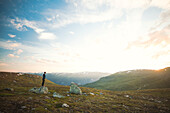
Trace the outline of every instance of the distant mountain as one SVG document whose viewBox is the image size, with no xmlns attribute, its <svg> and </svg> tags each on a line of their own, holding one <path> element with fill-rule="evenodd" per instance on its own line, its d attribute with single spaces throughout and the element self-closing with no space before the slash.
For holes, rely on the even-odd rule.
<svg viewBox="0 0 170 113">
<path fill-rule="evenodd" d="M 70 85 L 71 82 L 74 82 L 78 84 L 79 85 L 83 85 L 89 83 L 94 82 L 98 80 L 102 77 L 109 75 L 109 73 L 95 72 L 80 72 L 78 73 L 47 73 L 46 75 L 47 79 L 57 84 L 62 85 Z M 30 74 L 38 75 L 42 76 L 44 74 L 42 73 L 32 73 Z"/>
<path fill-rule="evenodd" d="M 93 88 L 109 90 L 115 91 L 130 90 L 150 89 L 161 88 L 170 88 L 170 67 L 169 67 L 162 69 L 158 71 L 156 70 L 132 70 L 120 72 L 113 74 L 109 76 L 104 77 L 99 80 L 95 82 L 84 85 L 85 87 L 89 87 Z"/>
</svg>

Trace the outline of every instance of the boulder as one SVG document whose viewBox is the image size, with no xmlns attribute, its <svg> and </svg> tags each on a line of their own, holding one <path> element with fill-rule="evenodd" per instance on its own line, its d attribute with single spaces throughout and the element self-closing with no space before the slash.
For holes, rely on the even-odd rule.
<svg viewBox="0 0 170 113">
<path fill-rule="evenodd" d="M 41 87 L 40 88 L 39 93 L 46 94 L 48 93 L 48 88 L 43 86 Z"/>
<path fill-rule="evenodd" d="M 36 93 L 47 94 L 48 92 L 48 88 L 43 86 L 39 88 L 37 88 L 35 87 L 29 90 L 31 92 Z"/>
<path fill-rule="evenodd" d="M 39 93 L 39 88 L 33 87 L 35 88 L 30 89 L 29 92 L 35 93 Z"/>
<path fill-rule="evenodd" d="M 82 91 L 81 90 L 76 83 L 72 82 L 71 81 L 70 89 L 70 93 L 78 94 L 82 95 Z"/>
<path fill-rule="evenodd" d="M 63 96 L 55 92 L 53 93 L 53 97 L 62 98 L 66 97 L 64 96 Z"/>
<path fill-rule="evenodd" d="M 50 97 L 46 96 L 45 95 L 45 99 L 50 99 Z"/>
<path fill-rule="evenodd" d="M 61 105 L 63 106 L 61 107 L 69 107 L 69 105 L 65 103 Z"/>
<path fill-rule="evenodd" d="M 96 95 L 94 93 L 90 92 L 90 95 Z"/>
</svg>

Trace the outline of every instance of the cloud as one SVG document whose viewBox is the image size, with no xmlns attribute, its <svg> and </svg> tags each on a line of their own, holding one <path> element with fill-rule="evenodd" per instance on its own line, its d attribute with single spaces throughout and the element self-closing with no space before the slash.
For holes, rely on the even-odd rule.
<svg viewBox="0 0 170 113">
<path fill-rule="evenodd" d="M 154 27 L 153 25 L 151 29 L 150 30 L 150 31 L 154 31 L 158 30 L 162 27 L 164 27 L 168 24 L 170 23 L 170 9 L 166 10 L 163 10 L 165 11 L 161 12 L 159 19 L 155 22 Z"/>
<path fill-rule="evenodd" d="M 74 35 L 74 32 L 70 31 L 69 33 L 72 35 Z"/>
<path fill-rule="evenodd" d="M 15 26 L 16 29 L 20 31 L 27 30 L 27 28 L 31 28 L 32 29 L 38 34 L 39 34 L 38 38 L 41 39 L 47 39 L 45 40 L 50 39 L 48 40 L 55 39 L 56 38 L 55 34 L 49 32 L 45 32 L 46 30 L 38 27 L 40 26 L 36 23 L 38 22 L 32 21 L 30 21 L 26 19 L 22 20 L 18 18 L 14 19 L 11 19 L 11 23 Z"/>
<path fill-rule="evenodd" d="M 14 54 L 8 54 L 8 57 L 15 58 L 19 58 L 19 56 L 15 56 Z"/>
<path fill-rule="evenodd" d="M 24 51 L 21 49 L 20 48 L 17 52 L 18 55 L 22 53 Z"/>
<path fill-rule="evenodd" d="M 150 7 L 156 7 L 167 10 L 168 9 L 170 9 L 169 7 L 170 5 L 170 0 L 162 0 L 164 1 L 156 0 L 65 0 L 68 5 L 69 6 L 64 9 L 61 10 L 57 9 L 49 9 L 42 13 L 43 14 L 45 15 L 47 20 L 50 23 L 46 23 L 46 25 L 53 28 L 57 28 L 65 26 L 69 24 L 80 23 L 78 24 L 83 24 L 92 23 L 109 21 L 111 20 L 120 18 L 123 14 L 124 12 L 128 12 L 137 9 L 146 9 Z"/>
<path fill-rule="evenodd" d="M 62 27 L 69 24 L 77 23 L 82 24 L 93 23 L 106 21 L 121 17 L 123 13 L 122 14 L 121 10 L 117 9 L 108 9 L 105 11 L 91 11 L 91 12 L 84 10 L 80 11 L 76 11 L 74 10 L 69 12 L 65 11 L 51 10 L 50 10 L 45 13 L 44 14 L 49 17 L 54 17 L 52 16 L 58 14 L 61 16 L 53 18 L 52 23 L 48 23 L 47 26 L 54 28 L 57 28 Z"/>
<path fill-rule="evenodd" d="M 0 63 L 0 66 L 8 66 L 8 64 L 4 63 Z"/>
<path fill-rule="evenodd" d="M 53 33 L 43 32 L 42 34 L 41 32 L 38 38 L 41 39 L 46 39 L 51 40 L 56 39 L 56 37 Z"/>
<path fill-rule="evenodd" d="M 16 50 L 21 44 L 22 43 L 19 43 L 11 41 L 0 41 L 0 47 L 6 49 L 12 50 Z"/>
<path fill-rule="evenodd" d="M 2 67 L 7 66 L 8 66 L 8 64 L 0 61 L 0 66 L 4 66 Z"/>
<path fill-rule="evenodd" d="M 52 21 L 52 18 L 47 18 L 46 17 L 47 21 Z"/>
<path fill-rule="evenodd" d="M 46 59 L 44 58 L 40 58 L 42 59 L 37 59 L 34 61 L 45 64 L 54 63 L 54 64 L 59 62 L 56 62 L 58 61 Z"/>
<path fill-rule="evenodd" d="M 169 25 L 165 27 L 161 30 L 152 32 L 150 33 L 146 36 L 147 37 L 147 41 L 145 37 L 141 38 L 133 42 L 129 43 L 128 48 L 128 49 L 134 46 L 144 46 L 142 47 L 154 46 L 161 45 L 159 46 L 165 47 L 169 45 L 170 43 L 170 23 Z"/>
<path fill-rule="evenodd" d="M 161 0 L 163 1 L 157 0 L 151 0 L 150 5 L 151 6 L 152 6 L 164 9 L 170 9 L 170 0 Z M 149 1 L 150 0 L 148 0 L 148 1 Z"/>
<path fill-rule="evenodd" d="M 8 54 L 8 57 L 14 57 L 14 54 Z"/>
<path fill-rule="evenodd" d="M 22 20 L 17 17 L 15 19 L 11 19 L 11 21 L 10 21 L 15 28 L 20 31 L 27 31 L 27 27 L 33 29 L 36 33 L 40 33 L 46 30 L 39 28 L 36 22 L 34 21 L 30 21 L 26 19 L 24 19 Z"/>
<path fill-rule="evenodd" d="M 16 37 L 16 35 L 8 34 L 8 36 L 12 38 Z"/>
<path fill-rule="evenodd" d="M 17 47 L 21 44 L 17 43 L 11 43 L 9 46 L 13 48 Z"/>
<path fill-rule="evenodd" d="M 152 56 L 153 58 L 158 59 L 159 57 L 170 56 L 170 49 L 168 50 L 167 50 L 163 51 L 165 50 L 157 52 L 156 54 Z"/>
<path fill-rule="evenodd" d="M 88 0 L 66 0 L 66 2 L 71 4 L 75 6 L 76 7 L 80 7 L 91 10 L 95 10 L 99 8 L 102 8 L 102 6 L 112 7 L 113 9 L 113 7 L 116 8 L 121 8 L 128 9 L 137 8 L 145 6 L 151 2 L 148 0 L 137 0 L 139 1 L 131 0 L 92 0 L 94 1 Z"/>
<path fill-rule="evenodd" d="M 168 25 L 160 30 L 159 30 L 152 32 L 151 32 L 144 36 L 140 38 L 135 41 L 129 43 L 127 49 L 129 51 L 136 51 L 136 52 L 138 55 L 137 51 L 141 51 L 139 52 L 143 54 L 140 56 L 146 57 L 148 61 L 149 62 L 150 62 L 152 67 L 157 67 L 157 68 L 161 66 L 168 66 L 167 62 L 169 61 L 170 53 L 170 24 Z M 154 62 L 157 62 L 156 65 L 152 65 L 156 63 Z M 142 57 L 141 59 L 143 59 Z M 148 60 L 149 59 L 151 60 Z"/>
<path fill-rule="evenodd" d="M 18 19 L 17 17 L 15 21 L 15 19 L 11 19 L 10 22 L 18 31 L 27 31 L 27 29 L 24 25 L 23 23 L 19 22 L 18 23 Z"/>
</svg>

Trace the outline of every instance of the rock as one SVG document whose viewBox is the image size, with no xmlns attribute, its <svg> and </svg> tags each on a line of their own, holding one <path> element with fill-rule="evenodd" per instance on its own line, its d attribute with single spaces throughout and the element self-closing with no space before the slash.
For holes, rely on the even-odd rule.
<svg viewBox="0 0 170 113">
<path fill-rule="evenodd" d="M 32 100 L 32 97 L 27 98 L 30 100 Z"/>
<path fill-rule="evenodd" d="M 35 108 L 30 109 L 33 110 L 35 110 Z"/>
<path fill-rule="evenodd" d="M 28 108 L 25 106 L 21 106 L 22 109 Z"/>
<path fill-rule="evenodd" d="M 155 99 L 151 98 L 147 100 L 154 101 L 154 100 Z"/>
<path fill-rule="evenodd" d="M 50 99 L 50 97 L 46 96 L 45 95 L 45 99 Z"/>
<path fill-rule="evenodd" d="M 158 100 L 154 100 L 156 101 L 155 102 L 160 103 L 162 102 Z"/>
<path fill-rule="evenodd" d="M 35 88 L 30 89 L 29 92 L 35 93 L 39 93 L 39 88 L 33 87 Z"/>
<path fill-rule="evenodd" d="M 94 93 L 90 92 L 90 95 L 96 95 Z"/>
<path fill-rule="evenodd" d="M 81 90 L 76 83 L 72 82 L 71 81 L 70 92 L 71 93 L 78 94 L 82 95 L 82 91 Z"/>
<path fill-rule="evenodd" d="M 123 96 L 129 98 L 129 95 L 125 95 Z"/>
<path fill-rule="evenodd" d="M 125 105 L 121 105 L 127 109 L 129 108 L 129 107 Z"/>
<path fill-rule="evenodd" d="M 17 76 L 24 75 L 22 73 L 18 73 Z"/>
<path fill-rule="evenodd" d="M 37 88 L 35 87 L 29 90 L 31 92 L 36 93 L 47 94 L 48 92 L 48 88 L 43 86 L 39 88 Z"/>
<path fill-rule="evenodd" d="M 41 88 L 40 86 L 39 93 L 45 94 L 48 94 L 48 88 L 43 86 Z"/>
<path fill-rule="evenodd" d="M 69 105 L 64 103 L 62 106 L 63 107 L 69 107 Z"/>
<path fill-rule="evenodd" d="M 53 97 L 62 98 L 66 97 L 64 96 L 63 96 L 55 92 L 53 93 Z"/>
<path fill-rule="evenodd" d="M 4 90 L 10 91 L 14 91 L 14 89 L 12 88 L 5 88 Z"/>
<path fill-rule="evenodd" d="M 48 110 L 46 107 L 45 110 Z"/>
</svg>

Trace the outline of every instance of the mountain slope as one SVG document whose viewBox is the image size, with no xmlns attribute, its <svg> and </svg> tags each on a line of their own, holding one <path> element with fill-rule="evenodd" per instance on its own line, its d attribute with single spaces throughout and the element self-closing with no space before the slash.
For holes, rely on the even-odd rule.
<svg viewBox="0 0 170 113">
<path fill-rule="evenodd" d="M 27 74 L 18 73 L 14 73 L 10 72 L 11 73 L 7 72 L 0 72 L 0 84 L 1 88 L 5 83 L 7 88 L 9 86 L 25 87 L 33 87 L 37 86 L 37 87 L 41 86 L 42 79 L 43 78 L 37 75 Z M 46 80 L 45 83 L 48 87 L 49 86 L 55 85 L 56 84 L 48 80 Z"/>
<path fill-rule="evenodd" d="M 23 89 L 21 90 L 27 91 L 32 88 L 35 87 L 41 87 L 42 81 L 42 77 L 37 75 L 29 74 L 16 73 L 10 72 L 0 72 L 0 87 L 1 89 L 8 88 L 8 87 L 13 88 L 17 90 Z M 60 90 L 60 88 L 64 90 L 64 89 L 62 88 L 67 86 L 58 85 L 53 82 L 49 81 L 51 80 L 46 79 L 45 82 L 45 86 L 46 86 L 50 89 L 55 89 L 59 88 Z"/>
<path fill-rule="evenodd" d="M 114 91 L 131 90 L 147 89 L 164 88 L 170 88 L 170 67 L 164 69 L 162 69 L 158 71 L 154 70 L 134 70 L 119 72 L 106 77 L 104 77 L 97 81 L 93 83 L 90 83 L 83 86 L 87 87 L 90 87 L 100 89 L 110 90 Z"/>
<path fill-rule="evenodd" d="M 165 89 L 159 89 L 132 91 L 114 91 L 102 90 L 91 88 L 81 87 L 83 95 L 77 95 L 68 93 L 69 89 L 69 86 L 58 85 L 46 79 L 46 84 L 44 84 L 48 87 L 50 94 L 37 94 L 29 92 L 29 89 L 33 87 L 39 87 L 41 84 L 41 76 L 26 74 L 22 75 L 18 75 L 18 73 L 14 73 L 0 72 L 0 113 L 14 113 L 12 112 L 21 113 L 96 113 L 102 112 L 111 113 L 128 113 L 135 112 L 140 113 L 138 112 L 161 113 L 166 113 L 170 112 L 170 88 Z M 56 98 L 52 96 L 55 91 L 61 95 L 66 96 L 63 98 Z M 8 91 L 3 89 L 6 88 L 13 88 L 15 91 Z M 63 102 L 69 105 L 68 109 L 67 107 L 62 107 Z"/>
<path fill-rule="evenodd" d="M 48 79 L 53 82 L 60 85 L 70 85 L 71 82 L 74 82 L 80 85 L 82 85 L 93 82 L 98 80 L 102 77 L 109 75 L 109 73 L 95 72 L 81 72 L 77 73 L 47 73 L 46 75 L 47 79 Z M 42 73 L 33 73 L 31 74 L 38 75 L 42 76 L 44 74 Z"/>
</svg>

